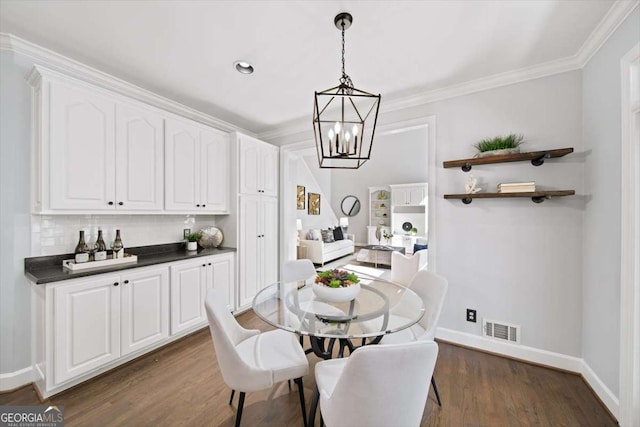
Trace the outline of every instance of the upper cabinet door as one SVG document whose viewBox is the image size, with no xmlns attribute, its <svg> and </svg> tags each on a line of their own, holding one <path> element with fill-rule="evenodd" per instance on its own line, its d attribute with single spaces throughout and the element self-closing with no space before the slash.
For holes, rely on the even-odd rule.
<svg viewBox="0 0 640 427">
<path fill-rule="evenodd" d="M 259 142 L 242 134 L 239 138 L 240 176 L 239 193 L 254 195 L 261 194 L 261 155 Z"/>
<path fill-rule="evenodd" d="M 50 160 L 48 181 L 50 185 L 50 209 L 89 210 L 112 210 L 115 205 L 115 102 L 108 98 L 85 90 L 60 83 L 51 85 L 49 146 Z"/>
<path fill-rule="evenodd" d="M 426 192 L 426 188 L 422 186 L 416 186 L 418 187 L 413 187 L 409 189 L 409 196 L 411 205 L 425 205 L 427 196 Z"/>
<path fill-rule="evenodd" d="M 199 128 L 186 121 L 180 121 L 173 119 L 166 119 L 165 124 L 165 210 L 191 211 L 200 210 L 200 159 Z"/>
<path fill-rule="evenodd" d="M 228 213 L 229 209 L 230 163 L 229 149 L 230 143 L 228 135 L 208 130 L 202 130 L 200 134 L 201 184 L 201 197 L 200 202 L 202 210 L 208 213 Z"/>
<path fill-rule="evenodd" d="M 278 166 L 279 162 L 279 150 L 277 147 L 267 144 L 263 144 L 261 157 L 262 163 L 262 194 L 269 196 L 277 196 L 278 192 L 278 180 L 279 170 Z"/>
<path fill-rule="evenodd" d="M 163 120 L 160 114 L 124 104 L 118 104 L 116 111 L 116 163 L 115 167 L 116 179 L 116 208 L 126 210 L 162 210 L 163 206 Z"/>
</svg>

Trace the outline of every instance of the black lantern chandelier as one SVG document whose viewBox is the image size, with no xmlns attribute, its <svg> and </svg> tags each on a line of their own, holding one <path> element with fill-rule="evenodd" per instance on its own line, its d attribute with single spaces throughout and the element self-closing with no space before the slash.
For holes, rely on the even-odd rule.
<svg viewBox="0 0 640 427">
<path fill-rule="evenodd" d="M 345 30 L 351 26 L 353 18 L 349 13 L 340 13 L 334 19 L 334 24 L 342 32 L 342 75 L 338 86 L 319 92 L 315 92 L 313 122 L 319 164 L 320 168 L 357 169 L 370 158 L 381 96 L 372 94 L 355 88 L 350 77 L 345 72 Z"/>
</svg>

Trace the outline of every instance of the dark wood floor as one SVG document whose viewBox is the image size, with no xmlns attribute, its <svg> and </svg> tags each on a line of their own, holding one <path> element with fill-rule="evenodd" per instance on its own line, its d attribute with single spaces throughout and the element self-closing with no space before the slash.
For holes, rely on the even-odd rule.
<svg viewBox="0 0 640 427">
<path fill-rule="evenodd" d="M 228 405 L 230 391 L 223 382 L 217 366 L 209 331 L 206 329 L 182 340 L 72 389 L 50 398 L 47 403 L 63 405 L 67 426 L 233 426 L 237 396 L 232 407 Z M 580 377 L 447 344 L 442 342 L 435 373 L 444 406 L 439 408 L 432 391 L 429 397 L 421 426 L 616 426 L 615 422 Z M 295 388 L 290 393 L 285 383 L 271 391 L 248 393 L 243 416 L 243 426 L 302 426 L 298 395 Z M 32 387 L 28 387 L 0 396 L 0 405 L 36 405 L 40 403 Z M 249 311 L 238 317 L 239 322 L 248 328 L 271 329 Z M 312 371 L 304 379 L 305 395 L 309 404 L 315 385 L 313 370 L 317 357 L 308 355 Z"/>
</svg>

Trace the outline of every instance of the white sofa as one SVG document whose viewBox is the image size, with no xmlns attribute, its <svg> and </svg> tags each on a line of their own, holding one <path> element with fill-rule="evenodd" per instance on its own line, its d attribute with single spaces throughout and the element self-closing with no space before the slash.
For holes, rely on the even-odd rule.
<svg viewBox="0 0 640 427">
<path fill-rule="evenodd" d="M 325 263 L 344 256 L 353 254 L 355 249 L 355 235 L 351 234 L 347 234 L 344 240 L 341 240 L 330 243 L 325 243 L 321 240 L 307 240 L 308 230 L 299 230 L 300 242 L 300 246 L 306 247 L 306 258 L 311 260 L 315 264 L 320 264 L 324 266 Z"/>
</svg>

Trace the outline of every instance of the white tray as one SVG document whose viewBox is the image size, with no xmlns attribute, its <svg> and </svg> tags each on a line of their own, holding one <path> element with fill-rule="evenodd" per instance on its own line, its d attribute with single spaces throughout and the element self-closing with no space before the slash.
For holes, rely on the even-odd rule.
<svg viewBox="0 0 640 427">
<path fill-rule="evenodd" d="M 118 265 L 136 263 L 138 259 L 136 255 L 126 254 L 125 253 L 125 257 L 116 259 L 110 258 L 105 260 L 97 261 L 93 261 L 82 263 L 76 263 L 74 259 L 63 260 L 62 263 L 64 269 L 71 271 L 80 271 L 94 269 L 99 268 L 112 267 Z"/>
</svg>

